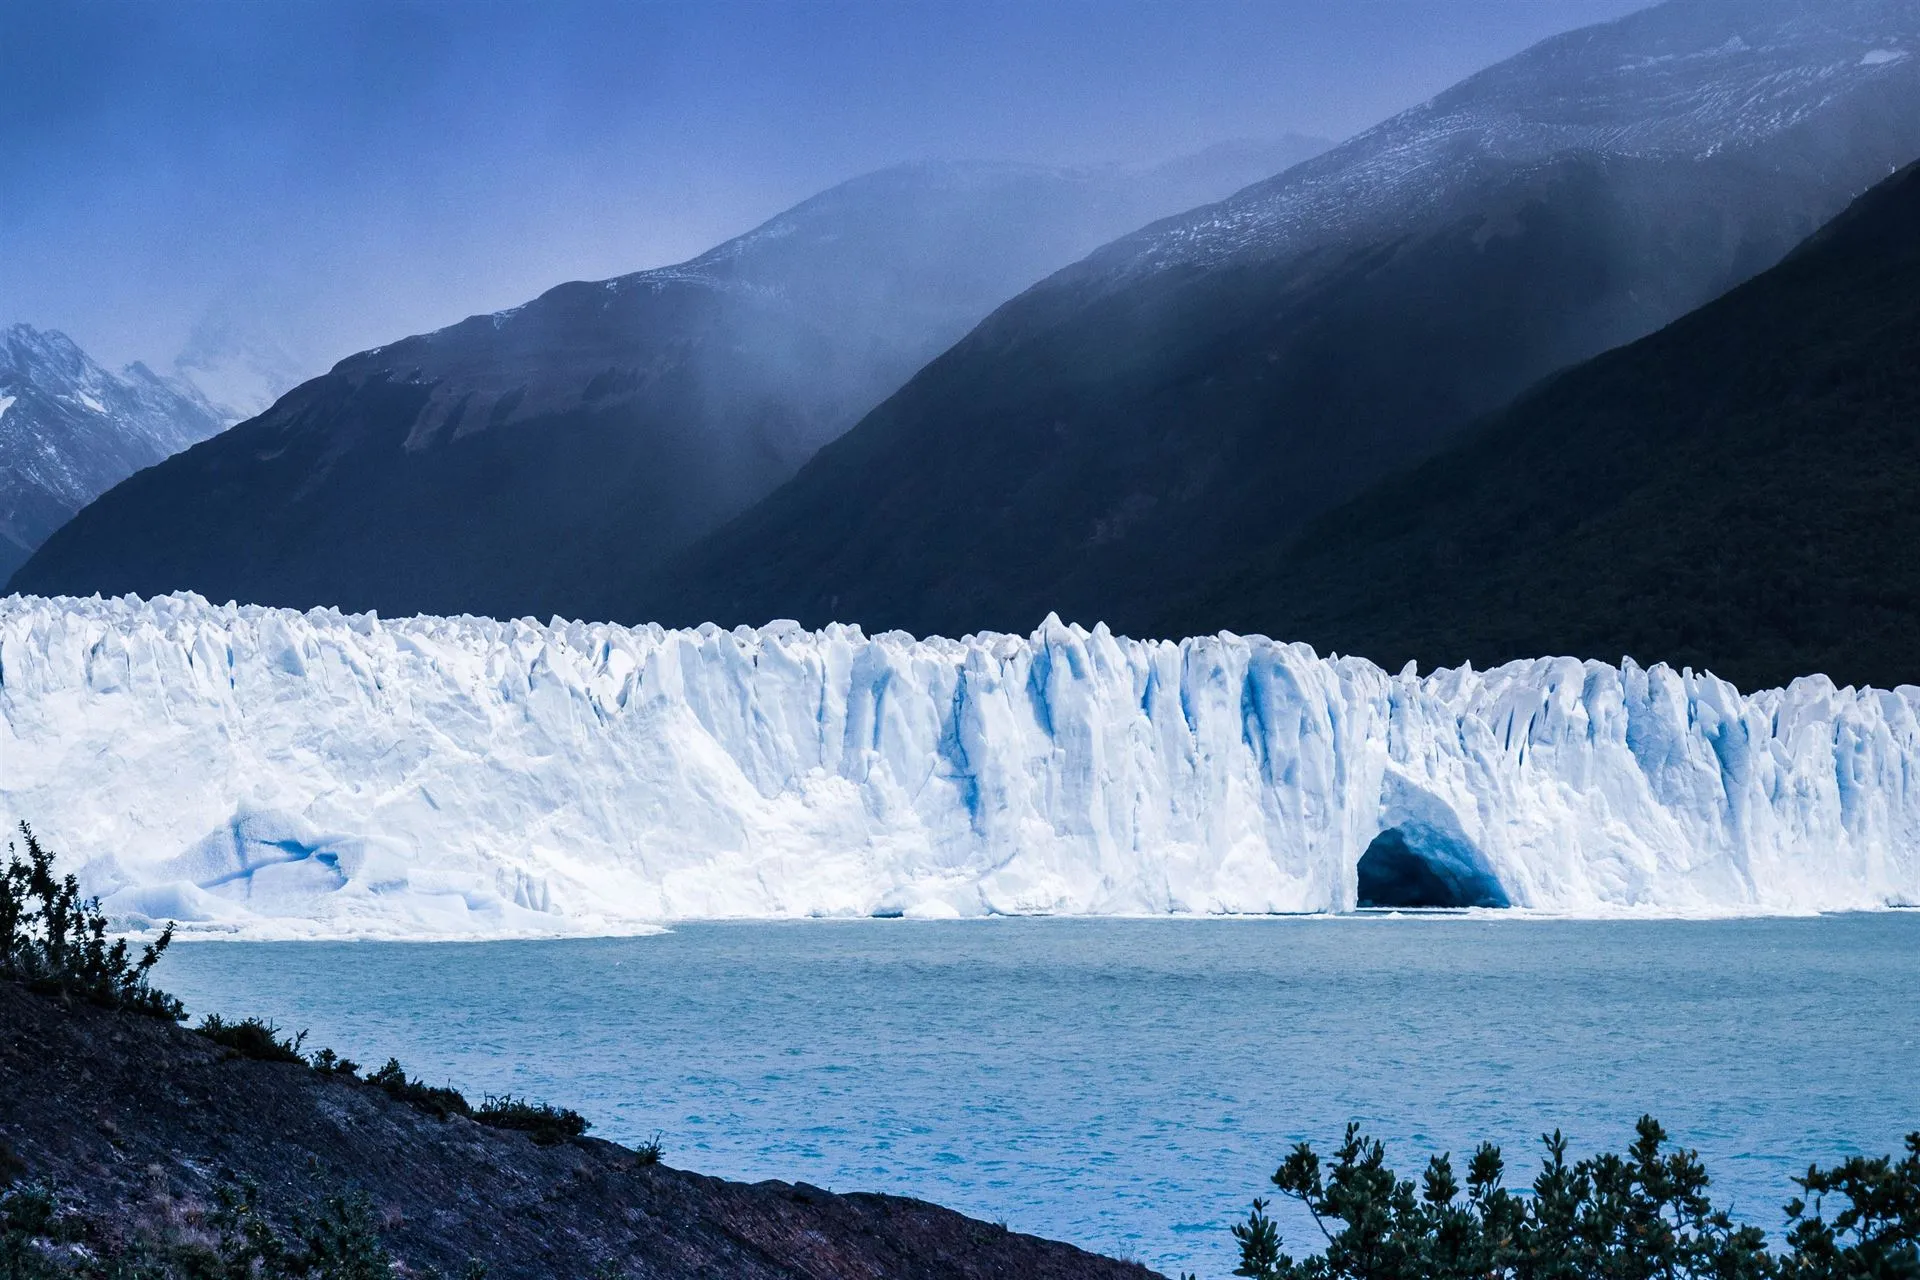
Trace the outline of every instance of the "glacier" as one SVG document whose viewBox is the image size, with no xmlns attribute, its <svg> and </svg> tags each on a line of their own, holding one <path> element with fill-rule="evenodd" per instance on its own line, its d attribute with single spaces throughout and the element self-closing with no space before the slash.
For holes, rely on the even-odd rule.
<svg viewBox="0 0 1920 1280">
<path fill-rule="evenodd" d="M 1920 688 L 1840 689 L 1819 675 L 1748 695 L 1707 673 L 1556 658 L 1418 674 L 1252 636 L 1140 642 L 1047 619 L 1034 634 L 939 639 L 774 623 L 756 630 L 362 615 L 233 606 L 183 596 L 0 600 L 0 819 L 29 821 L 125 928 L 177 919 L 186 932 L 249 937 L 480 937 L 642 931 L 677 919 L 733 917 L 1319 913 L 1355 907 L 1361 858 L 1378 838 L 1448 874 L 1464 868 L 1517 910 L 1577 915 L 1803 913 L 1920 904 Z"/>
</svg>

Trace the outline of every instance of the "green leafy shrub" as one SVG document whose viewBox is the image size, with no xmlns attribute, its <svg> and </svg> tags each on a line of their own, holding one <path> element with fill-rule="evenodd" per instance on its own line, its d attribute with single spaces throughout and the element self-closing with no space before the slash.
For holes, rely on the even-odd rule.
<svg viewBox="0 0 1920 1280">
<path fill-rule="evenodd" d="M 439 1118 L 461 1116 L 495 1128 L 527 1132 L 538 1144 L 549 1145 L 581 1136 L 592 1126 L 578 1112 L 507 1095 L 488 1095 L 477 1109 L 458 1090 L 448 1086 L 432 1086 L 415 1077 L 409 1077 L 397 1059 L 390 1058 L 384 1066 L 363 1079 L 393 1098 Z M 345 1063 L 349 1075 L 354 1068 L 354 1063 Z"/>
<path fill-rule="evenodd" d="M 309 1056 L 308 1063 L 317 1073 L 328 1076 L 337 1076 L 348 1079 L 358 1079 L 359 1064 L 336 1054 L 331 1048 L 324 1048 Z"/>
<path fill-rule="evenodd" d="M 276 1026 L 254 1016 L 238 1022 L 227 1022 L 216 1014 L 208 1014 L 195 1029 L 197 1033 L 250 1059 L 309 1065 L 301 1050 L 306 1032 L 289 1037 L 283 1037 Z"/>
<path fill-rule="evenodd" d="M 648 1140 L 641 1143 L 635 1148 L 636 1166 L 645 1168 L 658 1165 L 663 1155 L 662 1135 L 661 1131 L 655 1131 Z"/>
<path fill-rule="evenodd" d="M 508 1095 L 487 1095 L 481 1106 L 472 1112 L 472 1118 L 478 1122 L 496 1128 L 527 1132 L 537 1144 L 551 1145 L 583 1135 L 590 1126 L 586 1119 L 571 1109 L 557 1108 L 545 1103 L 535 1103 Z"/>
<path fill-rule="evenodd" d="M 1241 1253 L 1236 1275 L 1261 1280 L 1702 1280 L 1920 1280 L 1920 1133 L 1909 1136 L 1903 1161 L 1854 1159 L 1795 1181 L 1815 1200 L 1789 1203 L 1788 1253 L 1773 1254 L 1761 1229 L 1736 1223 L 1706 1195 L 1710 1180 L 1696 1153 L 1667 1147 L 1667 1135 L 1651 1117 L 1643 1117 L 1629 1151 L 1568 1163 L 1566 1140 L 1557 1132 L 1544 1139 L 1546 1158 L 1529 1196 L 1505 1190 L 1500 1149 L 1484 1143 L 1470 1159 L 1463 1189 L 1447 1154 L 1431 1158 L 1419 1183 L 1400 1178 L 1386 1165 L 1383 1147 L 1351 1126 L 1329 1164 L 1303 1142 L 1293 1149 L 1271 1180 L 1281 1193 L 1303 1205 L 1323 1236 L 1323 1252 L 1298 1261 L 1283 1252 L 1279 1228 L 1258 1198 L 1246 1222 L 1232 1228 Z M 1821 1216 L 1821 1201 L 1830 1194 L 1847 1202 L 1830 1222 Z"/>
<path fill-rule="evenodd" d="M 429 1086 L 417 1078 L 409 1078 L 397 1060 L 391 1057 L 384 1066 L 367 1078 L 367 1082 L 382 1089 L 390 1096 L 427 1113 L 443 1119 L 451 1115 L 471 1117 L 474 1111 L 466 1098 L 455 1088 Z"/>
<path fill-rule="evenodd" d="M 1890 1158 L 1852 1157 L 1829 1171 L 1812 1168 L 1796 1183 L 1814 1203 L 1798 1197 L 1786 1206 L 1789 1225 L 1787 1237 L 1792 1253 L 1784 1273 L 1795 1280 L 1828 1280 L 1856 1276 L 1920 1278 L 1920 1131 L 1905 1137 L 1906 1156 L 1896 1163 Z M 1822 1216 L 1822 1203 L 1831 1195 L 1846 1201 L 1830 1222 Z"/>
<path fill-rule="evenodd" d="M 107 922 L 96 899 L 81 897 L 76 877 L 55 875 L 52 857 L 24 822 L 18 826 L 26 856 L 10 841 L 7 866 L 0 873 L 0 975 L 44 992 L 77 996 L 108 1007 L 120 1008 L 177 1021 L 186 1015 L 179 1000 L 149 985 L 148 974 L 173 939 L 171 924 L 134 959 L 124 938 L 107 941 Z"/>
<path fill-rule="evenodd" d="M 381 1242 L 373 1223 L 372 1205 L 364 1193 L 326 1190 L 293 1219 L 290 1239 L 282 1239 L 259 1210 L 257 1184 L 247 1181 L 222 1189 L 219 1208 L 211 1223 L 220 1235 L 219 1254 L 226 1275 L 281 1280 L 392 1280 L 394 1261 Z"/>
<path fill-rule="evenodd" d="M 0 1196 L 0 1275 L 10 1280 L 37 1280 L 60 1275 L 46 1246 L 59 1242 L 65 1234 L 57 1217 L 57 1201 L 50 1188 L 38 1183 L 12 1187 Z"/>
<path fill-rule="evenodd" d="M 64 1212 L 52 1190 L 42 1186 L 16 1188 L 0 1196 L 0 1280 L 393 1280 L 397 1275 L 442 1280 L 438 1269 L 405 1267 L 387 1250 L 379 1234 L 372 1203 L 364 1193 L 336 1185 L 315 1166 L 316 1195 L 291 1213 L 286 1228 L 277 1227 L 262 1207 L 259 1186 L 250 1179 L 231 1181 L 214 1189 L 215 1205 L 202 1228 L 144 1228 L 130 1239 L 122 1235 L 104 1248 L 81 1220 Z M 459 1280 L 485 1280 L 489 1269 L 479 1259 L 468 1259 Z"/>
</svg>

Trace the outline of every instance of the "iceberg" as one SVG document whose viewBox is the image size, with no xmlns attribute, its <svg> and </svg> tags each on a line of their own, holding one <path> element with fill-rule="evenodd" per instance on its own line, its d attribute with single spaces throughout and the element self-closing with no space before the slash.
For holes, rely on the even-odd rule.
<svg viewBox="0 0 1920 1280">
<path fill-rule="evenodd" d="M 956 640 L 777 622 L 756 630 L 362 615 L 235 606 L 182 596 L 0 600 L 0 819 L 30 821 L 121 923 L 254 937 L 467 937 L 639 931 L 678 919 L 730 917 L 1321 913 L 1359 907 L 1365 858 L 1370 906 L 1474 905 L 1577 915 L 1805 913 L 1920 904 L 1920 689 L 1838 688 L 1822 676 L 1747 695 L 1708 673 L 1555 658 L 1417 674 L 1253 636 L 1141 642 L 1048 619 L 1030 636 L 983 634 Z"/>
</svg>

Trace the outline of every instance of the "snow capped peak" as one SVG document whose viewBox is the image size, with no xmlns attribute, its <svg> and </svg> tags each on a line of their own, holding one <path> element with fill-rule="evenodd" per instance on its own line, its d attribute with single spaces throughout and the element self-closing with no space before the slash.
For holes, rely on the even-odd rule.
<svg viewBox="0 0 1920 1280">
<path fill-rule="evenodd" d="M 95 379 L 105 375 L 66 334 L 57 330 L 41 330 L 24 323 L 15 323 L 0 332 L 0 377 L 25 377 L 36 372 L 70 380 Z"/>
<path fill-rule="evenodd" d="M 139 363 L 117 375 L 99 366 L 66 334 L 16 323 L 0 331 L 0 582 L 71 513 L 126 476 L 216 432 L 220 425 L 216 413 L 192 387 L 169 381 Z"/>
<path fill-rule="evenodd" d="M 24 322 L 15 322 L 3 329 L 7 349 L 33 351 L 37 350 L 78 352 L 78 346 L 61 331 L 52 329 L 42 330 Z"/>
</svg>

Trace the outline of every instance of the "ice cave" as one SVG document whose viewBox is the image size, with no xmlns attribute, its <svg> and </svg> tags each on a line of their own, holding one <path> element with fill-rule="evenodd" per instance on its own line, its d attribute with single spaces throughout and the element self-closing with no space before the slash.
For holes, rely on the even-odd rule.
<svg viewBox="0 0 1920 1280">
<path fill-rule="evenodd" d="M 1470 844 L 1416 824 L 1407 824 L 1384 831 L 1372 841 L 1358 863 L 1358 906 L 1362 908 L 1426 908 L 1509 907 L 1508 895 L 1484 859 Z"/>
</svg>

